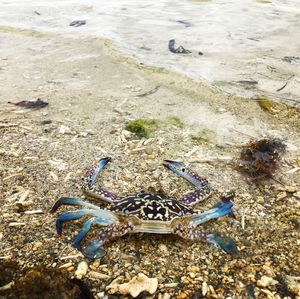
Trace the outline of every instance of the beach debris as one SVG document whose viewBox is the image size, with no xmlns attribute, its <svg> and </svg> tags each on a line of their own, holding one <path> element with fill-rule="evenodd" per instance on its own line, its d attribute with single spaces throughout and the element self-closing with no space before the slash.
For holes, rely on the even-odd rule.
<svg viewBox="0 0 300 299">
<path fill-rule="evenodd" d="M 296 62 L 300 62 L 300 57 L 296 56 L 284 56 L 282 60 L 289 63 Z"/>
<path fill-rule="evenodd" d="M 240 80 L 235 82 L 237 82 L 237 83 L 245 85 L 253 85 L 251 86 L 256 85 L 258 84 L 258 81 L 254 80 Z"/>
<path fill-rule="evenodd" d="M 273 138 L 275 139 L 264 139 L 256 140 L 252 139 L 243 147 L 239 158 L 237 162 L 237 168 L 242 172 L 248 175 L 252 178 L 256 180 L 266 178 L 272 178 L 274 174 L 278 167 L 278 163 L 280 159 L 282 154 L 285 152 L 286 146 L 281 140 Z"/>
<path fill-rule="evenodd" d="M 36 266 L 36 267 L 24 270 L 19 278 L 15 280 L 15 284 L 12 288 L 11 291 L 14 296 L 16 296 L 12 298 L 41 298 L 54 299 L 58 298 L 71 299 L 75 298 L 88 299 L 92 299 L 94 298 L 91 292 L 84 282 L 78 279 L 70 279 L 67 271 L 63 269 L 51 268 L 47 268 L 44 266 Z"/>
<path fill-rule="evenodd" d="M 135 119 L 137 120 L 128 121 L 125 126 L 125 130 L 134 133 L 140 138 L 144 137 L 145 138 L 149 138 L 151 133 L 157 129 L 158 129 L 160 125 L 160 121 L 156 119 Z"/>
<path fill-rule="evenodd" d="M 184 125 L 184 123 L 179 117 L 175 116 L 170 116 L 168 119 L 169 122 L 174 126 L 178 128 L 182 128 L 180 129 L 184 128 L 185 123 Z"/>
<path fill-rule="evenodd" d="M 68 167 L 68 163 L 67 163 L 60 159 L 53 158 L 52 160 L 48 160 L 49 164 L 50 162 L 51 167 L 52 167 L 57 170 L 62 171 L 66 170 Z"/>
<path fill-rule="evenodd" d="M 191 27 L 194 25 L 190 22 L 185 20 L 178 20 L 177 22 L 184 25 L 186 28 Z"/>
<path fill-rule="evenodd" d="M 110 294 L 120 294 L 125 295 L 129 294 L 133 297 L 136 297 L 143 292 L 148 292 L 146 293 L 154 294 L 157 289 L 158 285 L 158 281 L 157 278 L 150 278 L 145 275 L 146 274 L 140 273 L 138 275 L 133 278 L 127 283 L 119 284 L 113 281 L 110 285 L 106 288 Z"/>
<path fill-rule="evenodd" d="M 74 276 L 77 279 L 82 279 L 86 274 L 88 270 L 88 266 L 87 262 L 83 261 L 82 261 L 78 264 L 77 269 Z"/>
<path fill-rule="evenodd" d="M 86 25 L 86 20 L 77 20 L 73 21 L 68 25 L 74 27 L 78 27 L 84 25 Z"/>
<path fill-rule="evenodd" d="M 44 101 L 39 98 L 36 100 L 28 101 L 26 100 L 14 103 L 9 101 L 8 103 L 11 104 L 28 109 L 40 109 L 45 107 L 48 106 L 48 103 Z"/>
<path fill-rule="evenodd" d="M 269 112 L 273 112 L 273 108 L 270 100 L 267 98 L 263 96 L 260 96 L 256 98 L 253 100 L 257 101 L 257 102 L 262 109 Z"/>
<path fill-rule="evenodd" d="M 75 135 L 76 133 L 74 132 L 68 127 L 64 125 L 61 125 L 58 129 L 58 133 L 63 135 L 67 134 L 68 135 Z"/>
<path fill-rule="evenodd" d="M 155 87 L 149 91 L 141 94 L 135 95 L 138 97 L 144 97 L 152 94 L 158 91 L 160 87 L 159 85 Z"/>
<path fill-rule="evenodd" d="M 169 40 L 168 48 L 170 52 L 177 54 L 188 54 L 192 53 L 192 52 L 186 49 L 182 46 L 180 46 L 177 48 L 175 48 L 175 39 L 170 39 L 172 40 Z"/>
<path fill-rule="evenodd" d="M 289 77 L 284 85 L 276 90 L 278 92 L 283 90 L 294 76 L 295 75 L 293 75 Z"/>
<path fill-rule="evenodd" d="M 267 276 L 263 275 L 257 282 L 257 286 L 261 287 L 265 287 L 272 286 L 278 284 L 278 281 L 273 279 L 272 277 Z"/>
</svg>

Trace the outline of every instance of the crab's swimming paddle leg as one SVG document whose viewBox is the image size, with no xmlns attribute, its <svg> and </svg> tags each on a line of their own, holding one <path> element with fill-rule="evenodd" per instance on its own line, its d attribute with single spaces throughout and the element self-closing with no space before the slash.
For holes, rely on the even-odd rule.
<svg viewBox="0 0 300 299">
<path fill-rule="evenodd" d="M 226 252 L 226 253 L 233 254 L 237 253 L 237 248 L 236 244 L 234 240 L 228 237 L 223 237 L 216 235 L 212 234 L 208 234 L 208 235 L 203 232 L 197 227 L 178 225 L 173 230 L 174 233 L 186 239 L 190 239 L 194 241 L 200 241 L 210 243 Z"/>
<path fill-rule="evenodd" d="M 98 198 L 110 203 L 119 201 L 120 199 L 118 196 L 108 191 L 107 191 L 100 187 L 95 186 L 96 178 L 97 180 L 98 175 L 111 160 L 111 158 L 109 157 L 108 157 L 100 159 L 91 169 L 90 168 L 82 178 L 82 190 L 89 195 L 93 197 Z"/>
<path fill-rule="evenodd" d="M 183 196 L 180 200 L 180 202 L 181 202 L 188 205 L 193 205 L 207 198 L 211 193 L 211 189 L 207 180 L 203 178 L 200 177 L 200 176 L 190 169 L 183 165 L 179 162 L 171 160 L 164 160 L 164 161 L 163 165 L 169 170 L 170 170 L 185 179 L 197 188 L 197 190 L 191 192 Z"/>
<path fill-rule="evenodd" d="M 119 237 L 131 232 L 134 230 L 134 225 L 129 222 L 125 222 L 121 224 L 111 224 L 106 226 L 102 228 L 100 235 L 100 240 L 95 240 L 91 241 L 85 246 L 81 246 L 77 247 L 86 257 L 92 260 L 102 258 L 107 253 L 103 250 L 102 246 L 107 242 L 116 237 Z M 90 224 L 86 224 L 88 228 Z M 95 221 L 99 221 L 97 219 L 97 217 Z"/>
<path fill-rule="evenodd" d="M 214 219 L 228 215 L 229 216 L 234 218 L 235 217 L 232 211 L 233 203 L 229 200 L 233 197 L 223 197 L 221 201 L 216 204 L 210 209 L 207 211 L 203 212 L 199 212 L 199 214 L 194 214 L 191 218 L 189 225 L 194 226 L 194 227 L 198 225 L 202 224 L 212 219 Z"/>
</svg>

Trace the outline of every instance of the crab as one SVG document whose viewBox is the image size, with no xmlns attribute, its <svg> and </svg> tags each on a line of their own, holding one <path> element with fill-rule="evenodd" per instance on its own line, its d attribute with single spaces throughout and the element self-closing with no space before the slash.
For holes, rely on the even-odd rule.
<svg viewBox="0 0 300 299">
<path fill-rule="evenodd" d="M 232 254 L 237 252 L 237 248 L 234 240 L 228 237 L 223 237 L 213 234 L 205 234 L 198 226 L 210 220 L 227 215 L 234 217 L 232 210 L 233 204 L 231 200 L 234 196 L 234 192 L 223 196 L 220 201 L 207 211 L 197 211 L 191 207 L 211 195 L 211 189 L 207 180 L 202 178 L 193 171 L 179 162 L 165 159 L 163 165 L 168 169 L 190 182 L 197 189 L 188 193 L 181 198 L 177 200 L 173 198 L 165 198 L 161 195 L 148 193 L 143 191 L 133 195 L 121 197 L 102 188 L 95 185 L 98 175 L 111 160 L 110 156 L 99 160 L 92 168 L 87 171 L 82 180 L 82 188 L 85 193 L 91 196 L 110 203 L 106 209 L 102 209 L 98 206 L 89 202 L 76 198 L 62 197 L 52 206 L 51 213 L 54 213 L 62 205 L 80 206 L 82 208 L 75 211 L 62 214 L 56 219 L 56 231 L 61 236 L 63 223 L 67 221 L 78 219 L 86 215 L 92 217 L 85 221 L 81 230 L 72 241 L 72 245 L 79 250 L 89 259 L 99 259 L 105 256 L 106 253 L 102 246 L 112 239 L 130 233 L 176 234 L 183 238 L 210 243 L 228 253 Z M 93 224 L 101 225 L 100 239 L 91 241 L 85 247 L 81 244 Z"/>
</svg>

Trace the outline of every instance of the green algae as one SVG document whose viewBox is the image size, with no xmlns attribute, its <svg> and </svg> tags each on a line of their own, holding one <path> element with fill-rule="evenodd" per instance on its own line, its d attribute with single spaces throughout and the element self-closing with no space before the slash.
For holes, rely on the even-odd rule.
<svg viewBox="0 0 300 299">
<path fill-rule="evenodd" d="M 171 123 L 173 125 L 178 128 L 183 128 L 185 124 L 184 123 L 179 117 L 175 116 L 170 116 L 168 119 L 169 123 Z"/>
<path fill-rule="evenodd" d="M 192 140 L 196 142 L 197 143 L 201 144 L 206 143 L 212 143 L 214 142 L 216 137 L 215 132 L 207 128 L 203 128 L 197 133 L 190 136 Z"/>
<path fill-rule="evenodd" d="M 149 138 L 152 132 L 153 132 L 159 128 L 160 124 L 161 124 L 159 120 L 155 119 L 136 119 L 126 123 L 125 128 L 126 130 L 136 134 L 138 137 L 143 138 Z"/>
</svg>

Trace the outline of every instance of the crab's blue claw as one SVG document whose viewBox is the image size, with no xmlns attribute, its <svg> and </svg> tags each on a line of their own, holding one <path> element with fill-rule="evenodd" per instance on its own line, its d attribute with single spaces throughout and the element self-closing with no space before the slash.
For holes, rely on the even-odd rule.
<svg viewBox="0 0 300 299">
<path fill-rule="evenodd" d="M 199 189 L 201 189 L 204 187 L 208 186 L 208 184 L 207 180 L 200 177 L 195 173 L 179 162 L 171 160 L 164 160 L 163 166 L 169 170 L 182 177 Z"/>
<path fill-rule="evenodd" d="M 227 253 L 231 254 L 235 254 L 238 252 L 237 248 L 236 243 L 232 238 L 228 237 L 222 237 L 217 235 L 211 234 L 207 235 L 207 242 L 212 244 L 218 248 L 220 248 Z"/>
<path fill-rule="evenodd" d="M 63 205 L 75 205 L 82 206 L 88 208 L 99 210 L 101 208 L 97 206 L 85 201 L 75 198 L 61 197 L 63 198 L 58 199 L 55 203 L 50 211 L 50 213 L 54 213 L 55 212 Z"/>
<path fill-rule="evenodd" d="M 94 184 L 99 173 L 111 160 L 111 157 L 104 157 L 106 158 L 101 158 L 98 162 L 95 167 L 95 169 L 93 169 L 93 172 L 91 176 L 90 177 L 92 186 Z"/>
</svg>

